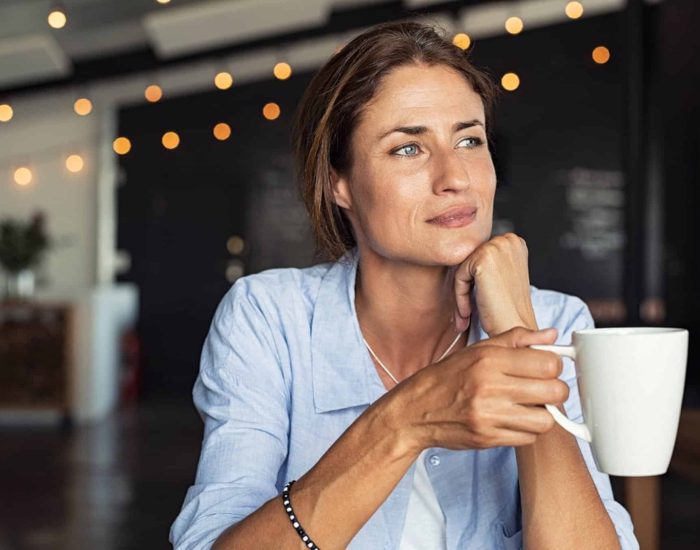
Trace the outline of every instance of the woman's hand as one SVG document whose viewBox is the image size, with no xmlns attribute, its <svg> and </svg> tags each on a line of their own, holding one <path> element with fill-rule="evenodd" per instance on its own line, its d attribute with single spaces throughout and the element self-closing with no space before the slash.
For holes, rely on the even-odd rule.
<svg viewBox="0 0 700 550">
<path fill-rule="evenodd" d="M 541 405 L 548 403 L 561 404 L 567 399 L 569 390 L 566 383 L 558 379 L 562 368 L 561 358 L 552 353 L 529 349 L 530 344 L 553 344 L 558 332 L 554 329 L 533 331 L 522 328 L 515 328 L 498 336 L 473 345 L 423 369 L 388 393 L 384 418 L 395 432 L 405 434 L 408 446 L 415 454 L 428 447 L 443 447 L 453 449 L 480 449 L 501 446 L 520 446 L 534 443 L 538 435 L 548 431 L 554 426 L 554 419 Z"/>
<path fill-rule="evenodd" d="M 494 336 L 517 326 L 536 328 L 536 323 L 530 297 L 527 247 L 524 240 L 512 232 L 494 238 L 477 247 L 463 263 L 456 268 L 454 276 L 456 303 L 455 320 L 458 330 L 464 331 L 468 325 L 472 307 L 471 302 L 473 293 L 479 315 L 479 320 L 482 327 L 489 336 Z"/>
</svg>

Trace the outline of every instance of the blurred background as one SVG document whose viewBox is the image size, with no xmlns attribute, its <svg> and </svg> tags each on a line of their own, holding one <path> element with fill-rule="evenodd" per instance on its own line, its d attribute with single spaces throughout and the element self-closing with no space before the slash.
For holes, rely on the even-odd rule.
<svg viewBox="0 0 700 550">
<path fill-rule="evenodd" d="M 373 24 L 410 17 L 437 24 L 501 85 L 492 148 L 499 177 L 494 232 L 515 231 L 528 240 L 532 284 L 578 295 L 587 302 L 599 326 L 660 325 L 690 328 L 690 357 L 678 440 L 669 474 L 656 478 L 613 478 L 616 497 L 630 509 L 643 550 L 700 548 L 700 295 L 696 287 L 700 278 L 700 55 L 700 3 L 692 0 L 523 0 L 517 1 L 347 0 L 0 0 L 0 437 L 0 549 L 167 548 L 168 530 L 194 477 L 202 427 L 190 398 L 203 341 L 217 303 L 237 277 L 273 267 L 316 264 L 306 213 L 296 195 L 289 138 L 292 113 L 312 73 L 351 38 Z"/>
</svg>

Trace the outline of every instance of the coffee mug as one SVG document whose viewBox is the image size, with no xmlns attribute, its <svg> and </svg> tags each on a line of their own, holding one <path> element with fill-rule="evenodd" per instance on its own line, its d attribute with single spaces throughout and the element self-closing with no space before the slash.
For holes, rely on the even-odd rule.
<svg viewBox="0 0 700 550">
<path fill-rule="evenodd" d="M 618 476 L 643 476 L 660 475 L 667 471 L 676 438 L 684 387 L 688 342 L 688 331 L 683 329 L 650 327 L 646 328 L 606 328 L 575 331 L 570 346 L 544 345 L 532 345 L 533 349 L 549 351 L 574 360 L 583 414 L 584 423 L 573 422 L 552 405 L 545 406 L 558 424 L 575 436 L 590 442 L 597 469 L 602 472 Z"/>
</svg>

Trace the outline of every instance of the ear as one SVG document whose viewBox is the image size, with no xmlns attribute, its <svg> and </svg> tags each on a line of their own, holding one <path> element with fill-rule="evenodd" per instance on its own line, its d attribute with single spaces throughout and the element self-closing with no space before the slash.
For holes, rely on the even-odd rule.
<svg viewBox="0 0 700 550">
<path fill-rule="evenodd" d="M 344 176 L 339 174 L 335 169 L 331 168 L 331 183 L 333 191 L 335 203 L 340 207 L 348 210 L 352 210 L 352 199 L 348 179 Z"/>
</svg>

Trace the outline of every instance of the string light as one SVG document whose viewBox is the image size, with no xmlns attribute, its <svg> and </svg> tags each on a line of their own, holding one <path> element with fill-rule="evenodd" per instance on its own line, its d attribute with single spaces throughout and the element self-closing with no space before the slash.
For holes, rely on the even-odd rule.
<svg viewBox="0 0 700 550">
<path fill-rule="evenodd" d="M 576 19 L 580 18 L 583 14 L 584 10 L 583 6 L 580 2 L 576 1 L 572 1 L 567 3 L 565 8 L 565 12 L 568 17 L 572 19 Z"/>
<path fill-rule="evenodd" d="M 66 13 L 64 8 L 58 4 L 54 4 L 50 9 L 47 19 L 49 26 L 55 29 L 60 29 L 64 27 L 67 22 L 67 18 Z"/>
<path fill-rule="evenodd" d="M 263 116 L 268 120 L 275 120 L 280 116 L 281 112 L 279 105 L 273 102 L 271 102 L 264 105 L 263 110 Z"/>
<path fill-rule="evenodd" d="M 162 98 L 163 94 L 161 87 L 155 84 L 153 84 L 148 86 L 145 90 L 144 95 L 147 101 L 153 103 L 157 102 Z"/>
<path fill-rule="evenodd" d="M 128 153 L 131 149 L 132 145 L 129 139 L 125 137 L 119 137 L 114 140 L 113 145 L 113 149 L 116 153 L 120 155 L 124 155 Z"/>
<path fill-rule="evenodd" d="M 453 40 L 453 44 L 463 50 L 465 50 L 469 48 L 471 44 L 471 39 L 468 34 L 464 33 L 459 33 L 454 36 Z"/>
<path fill-rule="evenodd" d="M 84 160 L 80 155 L 76 154 L 72 154 L 67 157 L 65 163 L 67 170 L 73 173 L 79 172 L 83 169 L 84 165 Z"/>
<path fill-rule="evenodd" d="M 10 121 L 13 117 L 13 111 L 12 107 L 8 104 L 0 104 L 0 122 L 6 122 Z"/>
<path fill-rule="evenodd" d="M 180 140 L 179 135 L 173 131 L 169 131 L 162 135 L 162 145 L 167 149 L 171 150 L 176 148 L 180 145 Z"/>
<path fill-rule="evenodd" d="M 524 26 L 522 19 L 518 17 L 513 16 L 508 18 L 505 23 L 505 28 L 507 32 L 513 35 L 519 34 L 523 30 Z"/>
<path fill-rule="evenodd" d="M 33 177 L 32 171 L 26 166 L 22 166 L 17 168 L 14 172 L 14 180 L 17 185 L 24 186 L 28 185 L 32 181 Z"/>
<path fill-rule="evenodd" d="M 520 80 L 517 74 L 512 72 L 508 72 L 502 76 L 501 80 L 501 84 L 504 89 L 508 91 L 513 91 L 517 89 L 520 84 Z"/>
<path fill-rule="evenodd" d="M 225 90 L 230 88 L 233 83 L 233 78 L 231 74 L 225 71 L 221 71 L 215 75 L 214 82 L 216 87 L 221 90 Z"/>
<path fill-rule="evenodd" d="M 220 141 L 223 141 L 229 138 L 231 134 L 231 128 L 227 123 L 221 122 L 215 125 L 213 129 L 213 133 L 216 139 Z"/>
<path fill-rule="evenodd" d="M 81 116 L 85 116 L 91 113 L 93 107 L 92 103 L 89 99 L 85 98 L 78 98 L 74 103 L 74 109 L 75 113 Z"/>
<path fill-rule="evenodd" d="M 608 48 L 604 46 L 597 46 L 592 52 L 592 58 L 596 64 L 604 64 L 608 62 L 611 56 Z"/>
<path fill-rule="evenodd" d="M 274 66 L 273 73 L 276 78 L 280 80 L 287 80 L 292 74 L 292 68 L 288 63 L 284 62 L 279 62 Z"/>
</svg>

